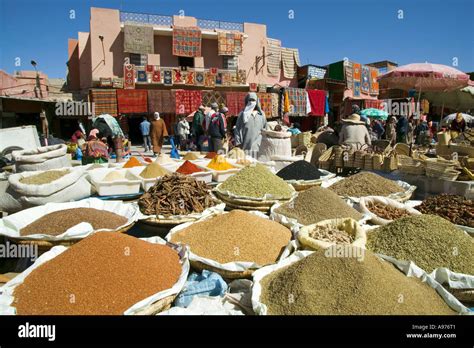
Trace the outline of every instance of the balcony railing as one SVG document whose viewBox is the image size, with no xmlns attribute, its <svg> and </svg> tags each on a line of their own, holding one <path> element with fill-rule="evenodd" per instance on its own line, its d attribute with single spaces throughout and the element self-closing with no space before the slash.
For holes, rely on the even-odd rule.
<svg viewBox="0 0 474 348">
<path fill-rule="evenodd" d="M 130 22 L 135 23 L 148 24 L 156 26 L 169 26 L 173 25 L 173 16 L 159 15 L 140 13 L 130 12 L 126 12 L 120 11 L 120 22 Z M 198 19 L 197 22 L 198 27 L 205 29 L 211 30 L 218 29 L 230 31 L 237 31 L 242 32 L 244 31 L 244 27 L 243 23 L 233 22 L 218 21 L 212 20 Z"/>
</svg>

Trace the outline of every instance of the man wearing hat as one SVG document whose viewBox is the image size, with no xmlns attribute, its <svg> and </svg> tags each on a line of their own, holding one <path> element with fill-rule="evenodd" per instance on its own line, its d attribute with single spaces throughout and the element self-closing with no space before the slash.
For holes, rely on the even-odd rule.
<svg viewBox="0 0 474 348">
<path fill-rule="evenodd" d="M 192 135 L 194 139 L 194 141 L 198 150 L 201 151 L 201 143 L 202 137 L 204 134 L 204 130 L 202 125 L 204 120 L 204 115 L 205 107 L 202 105 L 200 105 L 197 111 L 194 113 L 192 125 Z"/>
<path fill-rule="evenodd" d="M 220 110 L 220 112 L 217 112 L 212 115 L 208 129 L 209 141 L 209 152 L 223 153 L 223 147 L 226 135 L 226 126 L 225 115 L 228 111 L 227 107 L 223 106 Z"/>
<path fill-rule="evenodd" d="M 364 121 L 361 120 L 359 115 L 354 113 L 347 118 L 342 120 L 343 124 L 339 136 L 339 144 L 344 145 L 348 145 L 356 149 L 366 144 L 371 146 L 371 138 Z"/>
</svg>

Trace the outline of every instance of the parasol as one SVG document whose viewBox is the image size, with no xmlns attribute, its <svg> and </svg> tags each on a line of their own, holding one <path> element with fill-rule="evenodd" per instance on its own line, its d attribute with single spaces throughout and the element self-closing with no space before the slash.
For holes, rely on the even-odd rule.
<svg viewBox="0 0 474 348">
<path fill-rule="evenodd" d="M 446 125 L 453 121 L 456 117 L 457 113 L 453 113 L 445 117 L 442 121 L 442 125 Z M 474 117 L 468 114 L 462 113 L 462 115 L 467 124 L 468 123 L 474 122 Z"/>
<path fill-rule="evenodd" d="M 369 117 L 374 119 L 378 119 L 385 120 L 388 118 L 388 114 L 386 111 L 373 108 L 367 108 L 369 109 L 365 109 L 360 112 L 361 116 L 364 116 Z"/>
</svg>

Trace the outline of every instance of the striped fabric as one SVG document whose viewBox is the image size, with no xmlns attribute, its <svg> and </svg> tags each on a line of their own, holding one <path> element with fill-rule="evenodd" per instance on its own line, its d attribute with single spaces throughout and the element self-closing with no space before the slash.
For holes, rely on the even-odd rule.
<svg viewBox="0 0 474 348">
<path fill-rule="evenodd" d="M 307 97 L 306 90 L 298 88 L 285 88 L 285 90 L 288 94 L 289 102 L 290 106 L 289 115 L 292 116 L 307 116 Z"/>
<path fill-rule="evenodd" d="M 299 49 L 287 48 L 282 47 L 281 50 L 281 54 L 283 66 L 283 74 L 285 78 L 287 78 L 292 79 L 296 77 L 297 68 L 300 64 L 299 59 Z"/>
<path fill-rule="evenodd" d="M 269 56 L 267 58 L 267 70 L 269 76 L 278 77 L 280 73 L 281 63 L 281 41 L 279 40 L 268 38 L 267 41 L 267 47 Z"/>
<path fill-rule="evenodd" d="M 174 91 L 168 90 L 148 90 L 148 112 L 151 114 L 155 112 L 166 113 L 175 113 L 175 106 L 176 104 L 175 99 L 175 95 Z"/>
<path fill-rule="evenodd" d="M 118 116 L 117 102 L 116 89 L 90 89 L 90 100 L 94 105 L 93 111 L 95 115 L 108 114 L 112 116 Z"/>
</svg>

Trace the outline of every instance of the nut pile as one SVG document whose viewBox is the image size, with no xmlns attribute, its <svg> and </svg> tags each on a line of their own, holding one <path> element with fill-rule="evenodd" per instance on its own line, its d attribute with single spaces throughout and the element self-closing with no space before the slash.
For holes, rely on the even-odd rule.
<svg viewBox="0 0 474 348">
<path fill-rule="evenodd" d="M 474 227 L 474 202 L 462 196 L 456 195 L 442 194 L 440 195 L 430 197 L 424 200 L 421 205 L 420 205 L 415 208 L 424 214 L 431 214 L 440 216 L 455 224 L 471 227 Z"/>
<path fill-rule="evenodd" d="M 387 220 L 394 220 L 405 216 L 409 216 L 411 215 L 407 210 L 394 207 L 378 202 L 368 202 L 367 205 L 368 210 L 373 213 L 379 217 L 380 217 Z"/>
<path fill-rule="evenodd" d="M 354 239 L 347 232 L 327 226 L 315 226 L 315 228 L 309 232 L 309 236 L 315 239 L 327 242 L 333 242 L 337 244 L 348 244 L 352 243 Z"/>
</svg>

